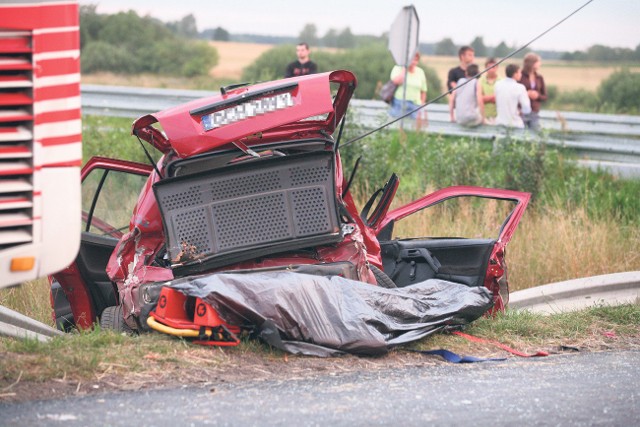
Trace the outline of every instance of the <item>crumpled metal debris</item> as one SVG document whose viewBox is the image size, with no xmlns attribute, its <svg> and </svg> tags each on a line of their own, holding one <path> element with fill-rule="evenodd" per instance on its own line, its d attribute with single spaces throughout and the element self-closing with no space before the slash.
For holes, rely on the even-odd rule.
<svg viewBox="0 0 640 427">
<path fill-rule="evenodd" d="M 131 328 L 137 328 L 134 317 L 139 316 L 142 304 L 138 297 L 140 284 L 156 281 L 171 280 L 173 275 L 170 269 L 150 265 L 158 247 L 164 243 L 162 236 L 144 237 L 139 227 L 133 227 L 133 229 L 122 237 L 112 255 L 106 271 L 112 281 L 116 283 L 119 295 L 119 300 L 123 306 L 124 320 Z M 147 247 L 144 243 L 152 245 Z"/>
</svg>

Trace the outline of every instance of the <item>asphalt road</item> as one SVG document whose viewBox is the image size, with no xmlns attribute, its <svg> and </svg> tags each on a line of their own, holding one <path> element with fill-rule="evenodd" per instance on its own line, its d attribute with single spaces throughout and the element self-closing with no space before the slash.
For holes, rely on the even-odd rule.
<svg viewBox="0 0 640 427">
<path fill-rule="evenodd" d="M 637 425 L 640 418 L 640 351 L 621 351 L 554 356 L 536 359 L 511 359 L 507 361 L 457 365 L 445 363 L 427 367 L 410 367 L 387 371 L 329 374 L 324 376 L 283 381 L 259 381 L 237 385 L 225 384 L 207 388 L 186 388 L 133 393 L 129 392 L 76 398 L 7 404 L 0 404 L 0 425 L 23 427 L 41 425 L 80 426 L 132 426 L 235 425 L 241 426 L 290 425 L 323 425 L 342 426 L 366 425 L 511 426 L 516 425 L 557 426 L 624 426 Z"/>
</svg>

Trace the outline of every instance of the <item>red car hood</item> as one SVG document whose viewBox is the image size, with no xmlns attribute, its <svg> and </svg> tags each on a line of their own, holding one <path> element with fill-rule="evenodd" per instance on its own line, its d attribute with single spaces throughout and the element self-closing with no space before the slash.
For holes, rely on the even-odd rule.
<svg viewBox="0 0 640 427">
<path fill-rule="evenodd" d="M 349 102 L 357 83 L 355 76 L 349 71 L 339 70 L 330 72 L 299 77 L 242 87 L 223 94 L 197 100 L 156 113 L 141 117 L 134 122 L 132 132 L 164 153 L 172 149 L 182 158 L 221 148 L 232 143 L 254 146 L 270 142 L 274 140 L 302 139 L 322 132 L 332 134 L 345 113 Z M 336 83 L 339 87 L 332 101 L 331 83 Z M 152 125 L 160 123 L 162 131 Z"/>
</svg>

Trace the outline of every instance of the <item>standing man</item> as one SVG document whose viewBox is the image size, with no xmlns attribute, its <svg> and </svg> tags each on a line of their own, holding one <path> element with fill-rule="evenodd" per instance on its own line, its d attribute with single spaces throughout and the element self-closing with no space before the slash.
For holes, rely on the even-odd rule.
<svg viewBox="0 0 640 427">
<path fill-rule="evenodd" d="M 447 87 L 449 91 L 456 86 L 459 79 L 466 77 L 466 72 L 467 66 L 473 63 L 475 59 L 475 53 L 473 48 L 469 46 L 464 46 L 459 49 L 458 55 L 460 62 L 459 66 L 449 70 L 447 81 Z"/>
<path fill-rule="evenodd" d="M 314 62 L 310 60 L 310 51 L 307 43 L 301 42 L 296 47 L 297 60 L 288 64 L 285 74 L 285 78 L 294 77 L 317 73 L 317 66 Z"/>
<path fill-rule="evenodd" d="M 524 128 L 524 123 L 521 115 L 528 115 L 531 111 L 531 104 L 525 86 L 518 82 L 521 77 L 521 71 L 518 65 L 511 64 L 506 67 L 506 78 L 495 83 L 495 98 L 497 113 L 495 124 L 508 127 L 519 128 Z"/>
</svg>

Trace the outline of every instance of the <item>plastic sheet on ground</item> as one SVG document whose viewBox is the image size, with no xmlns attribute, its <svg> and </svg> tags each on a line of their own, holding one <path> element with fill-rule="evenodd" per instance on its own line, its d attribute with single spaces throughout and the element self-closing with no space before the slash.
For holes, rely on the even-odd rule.
<svg viewBox="0 0 640 427">
<path fill-rule="evenodd" d="M 245 274 L 216 274 L 178 279 L 168 285 L 190 296 L 199 297 L 216 309 L 224 320 L 231 324 L 250 324 L 256 326 L 261 339 L 274 346 L 290 353 L 325 357 L 349 353 L 363 355 L 382 355 L 394 346 L 411 342 L 448 327 L 468 324 L 481 316 L 492 306 L 492 295 L 485 287 L 472 287 L 437 279 L 432 279 L 403 288 L 388 289 L 339 277 L 314 276 L 290 272 L 270 272 Z"/>
</svg>

